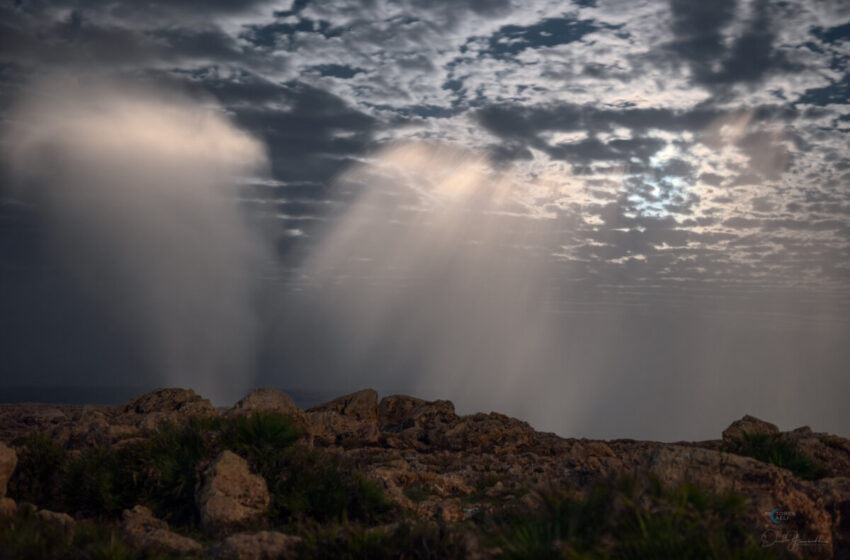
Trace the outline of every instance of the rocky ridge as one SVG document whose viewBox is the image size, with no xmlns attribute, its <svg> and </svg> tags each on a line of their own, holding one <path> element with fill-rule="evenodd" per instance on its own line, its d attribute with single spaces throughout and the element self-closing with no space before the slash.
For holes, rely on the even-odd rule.
<svg viewBox="0 0 850 560">
<path fill-rule="evenodd" d="M 223 413 L 189 389 L 158 389 L 119 407 L 57 406 L 34 404 L 0 405 L 0 515 L 11 515 L 17 507 L 5 490 L 18 461 L 13 443 L 26 434 L 42 433 L 71 452 L 93 446 L 120 446 L 145 439 L 150 430 L 196 418 L 238 418 L 265 411 L 287 415 L 304 433 L 298 445 L 350 459 L 402 512 L 448 524 L 463 523 L 479 514 L 518 504 L 533 505 L 542 490 L 559 486 L 583 496 L 600 481 L 612 481 L 624 476 L 647 476 L 666 488 L 691 484 L 711 492 L 737 494 L 745 499 L 745 516 L 753 532 L 783 543 L 790 532 L 797 536 L 786 548 L 799 557 L 850 558 L 850 440 L 803 427 L 783 433 L 774 425 L 747 415 L 724 430 L 721 440 L 673 444 L 627 440 L 601 441 L 562 438 L 554 434 L 538 432 L 525 422 L 496 413 L 459 416 L 450 401 L 428 401 L 400 394 L 381 398 L 369 388 L 303 411 L 285 394 L 270 388 L 257 389 Z M 289 557 L 300 539 L 277 531 L 244 532 L 251 520 L 260 518 L 270 505 L 267 481 L 251 470 L 244 458 L 225 450 L 211 464 L 203 466 L 203 485 L 195 494 L 202 527 L 214 542 L 205 546 L 191 538 L 179 535 L 141 505 L 124 511 L 122 529 L 134 545 L 183 554 L 194 553 L 217 557 L 260 558 Z M 815 476 L 803 476 L 743 452 L 755 445 L 771 445 L 804 458 L 817 468 Z M 786 512 L 781 526 L 772 520 L 772 512 Z M 60 515 L 45 509 L 45 516 Z M 66 515 L 63 524 L 75 521 Z M 475 553 L 487 558 L 487 550 Z"/>
</svg>

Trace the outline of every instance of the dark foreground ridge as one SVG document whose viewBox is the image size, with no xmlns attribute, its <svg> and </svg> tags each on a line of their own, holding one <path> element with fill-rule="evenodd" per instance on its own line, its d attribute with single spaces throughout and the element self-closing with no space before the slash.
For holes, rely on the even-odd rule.
<svg viewBox="0 0 850 560">
<path fill-rule="evenodd" d="M 379 400 L 372 389 L 347 395 L 305 411 L 279 390 L 258 389 L 228 409 L 218 409 L 189 389 L 158 389 L 116 407 L 0 403 L 0 559 L 31 558 L 642 558 L 850 558 L 850 441 L 804 427 L 788 432 L 748 415 L 724 430 L 722 440 L 671 444 L 628 440 L 600 441 L 564 438 L 536 431 L 524 422 L 496 413 L 457 416 L 452 403 L 397 395 Z"/>
</svg>

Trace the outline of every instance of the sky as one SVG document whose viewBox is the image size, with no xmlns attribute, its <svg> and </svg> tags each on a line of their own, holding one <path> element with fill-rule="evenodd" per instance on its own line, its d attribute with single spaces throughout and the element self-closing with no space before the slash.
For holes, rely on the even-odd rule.
<svg viewBox="0 0 850 560">
<path fill-rule="evenodd" d="M 790 429 L 800 425 L 850 436 L 850 43 L 850 4 L 839 0 L 795 1 L 577 0 L 570 2 L 492 0 L 306 1 L 28 1 L 0 2 L 0 358 L 0 398 L 3 385 L 186 385 L 225 403 L 256 385 L 340 392 L 368 387 L 454 401 L 461 412 L 497 410 L 566 436 L 673 440 L 712 438 L 742 414 L 753 414 Z"/>
</svg>

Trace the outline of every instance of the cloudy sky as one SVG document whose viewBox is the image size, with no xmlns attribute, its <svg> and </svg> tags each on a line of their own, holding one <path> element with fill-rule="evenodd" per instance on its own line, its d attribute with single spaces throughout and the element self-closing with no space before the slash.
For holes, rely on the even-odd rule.
<svg viewBox="0 0 850 560">
<path fill-rule="evenodd" d="M 255 288 L 217 288 L 203 297 L 252 301 L 252 320 L 240 315 L 234 330 L 251 331 L 250 371 L 233 374 L 251 384 L 340 391 L 368 386 L 454 400 L 462 411 L 499 410 L 568 436 L 706 439 L 746 412 L 791 428 L 802 424 L 848 436 L 850 370 L 850 5 L 839 0 L 795 1 L 578 0 L 567 2 L 493 0 L 316 1 L 30 1 L 0 2 L 0 97 L 6 153 L 22 143 L 20 132 L 45 112 L 20 105 L 58 96 L 84 100 L 87 84 L 109 79 L 113 96 L 145 88 L 168 91 L 219 112 L 227 140 L 245 133 L 262 145 L 268 165 L 240 176 L 234 198 L 251 231 L 265 240 Z M 131 295 L 93 296 L 67 264 L 68 246 L 51 241 L 50 210 L 15 186 L 21 176 L 6 159 L 0 187 L 0 330 L 4 385 L 154 385 L 170 382 L 113 300 Z M 505 193 L 441 205 L 420 184 L 470 182 L 475 186 L 505 184 Z M 98 239 L 90 235 L 76 241 L 88 246 L 82 267 L 98 259 Z M 195 269 L 191 249 L 168 257 L 193 263 L 174 274 L 181 279 Z M 213 255 L 223 241 L 213 236 L 199 253 Z M 190 223 L 226 220 L 214 212 Z M 229 263 L 243 255 L 226 243 Z M 104 276 L 102 283 L 127 281 L 123 275 Z M 386 194 L 406 180 L 406 194 Z"/>
</svg>

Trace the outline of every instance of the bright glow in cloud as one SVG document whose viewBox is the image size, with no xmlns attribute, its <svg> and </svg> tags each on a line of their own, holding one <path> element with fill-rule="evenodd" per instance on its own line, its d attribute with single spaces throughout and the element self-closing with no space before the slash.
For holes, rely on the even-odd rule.
<svg viewBox="0 0 850 560">
<path fill-rule="evenodd" d="M 264 242 L 244 224 L 231 191 L 238 177 L 265 172 L 266 158 L 263 145 L 233 126 L 218 109 L 176 94 L 100 80 L 84 82 L 56 78 L 36 84 L 14 111 L 14 126 L 5 131 L 12 149 L 7 156 L 22 197 L 38 206 L 53 250 L 79 288 L 110 312 L 117 326 L 129 332 L 143 351 L 155 380 L 138 380 L 138 384 L 163 383 L 191 387 L 214 399 L 231 399 L 250 384 L 257 324 L 251 304 L 254 277 L 262 260 L 269 256 Z"/>
</svg>

